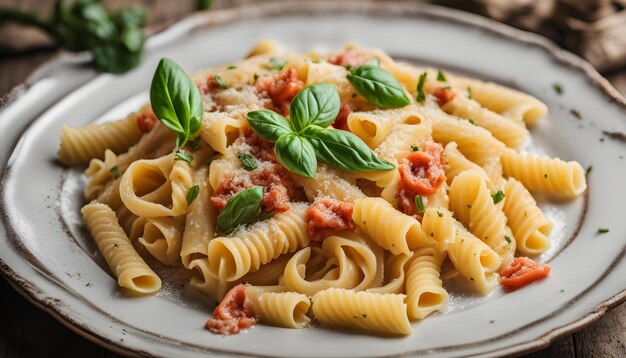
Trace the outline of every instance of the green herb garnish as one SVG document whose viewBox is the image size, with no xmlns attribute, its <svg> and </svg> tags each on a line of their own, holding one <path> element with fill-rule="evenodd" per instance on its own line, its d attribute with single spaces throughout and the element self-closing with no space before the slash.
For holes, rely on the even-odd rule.
<svg viewBox="0 0 626 358">
<path fill-rule="evenodd" d="M 441 69 L 438 69 L 437 77 L 437 81 L 442 82 L 447 82 L 447 79 L 444 73 Z"/>
<path fill-rule="evenodd" d="M 416 208 L 419 215 L 423 215 L 425 209 L 424 206 L 422 198 L 420 195 L 416 195 L 414 201 L 415 199 Z"/>
<path fill-rule="evenodd" d="M 592 171 L 593 167 L 592 165 L 589 165 L 586 170 L 586 174 L 588 174 Z"/>
<path fill-rule="evenodd" d="M 496 204 L 503 200 L 505 196 L 505 194 L 500 190 L 497 191 L 497 192 L 492 195 L 493 200 L 494 204 Z"/>
<path fill-rule="evenodd" d="M 321 83 L 309 86 L 300 91 L 291 104 L 289 121 L 279 114 L 268 110 L 260 110 L 249 112 L 247 116 L 248 122 L 255 133 L 267 140 L 275 143 L 275 152 L 278 160 L 284 167 L 293 172 L 311 178 L 315 176 L 318 160 L 335 168 L 347 171 L 356 172 L 395 169 L 394 165 L 378 158 L 362 140 L 350 132 L 327 128 L 334 120 L 339 112 L 340 104 L 339 96 L 335 85 Z"/>
<path fill-rule="evenodd" d="M 395 77 L 388 72 L 378 66 L 372 65 L 365 65 L 356 67 L 348 67 L 349 74 L 346 76 L 357 92 L 365 98 L 371 103 L 382 108 L 396 108 L 403 107 L 410 104 L 410 100 L 402 87 Z"/>
<path fill-rule="evenodd" d="M 420 75 L 419 80 L 417 86 L 417 95 L 416 100 L 420 103 L 424 103 L 425 99 L 426 101 L 426 96 L 423 88 L 427 79 L 427 72 L 425 72 Z"/>
<path fill-rule="evenodd" d="M 410 146 L 413 152 L 419 151 L 419 147 L 415 145 L 412 145 Z"/>
<path fill-rule="evenodd" d="M 510 244 L 512 242 L 509 236 L 505 235 L 504 237 L 506 241 Z"/>
<path fill-rule="evenodd" d="M 557 94 L 562 95 L 564 92 L 564 87 L 559 83 L 554 83 L 552 87 Z"/>
<path fill-rule="evenodd" d="M 180 149 L 176 151 L 175 155 L 174 160 L 179 161 L 177 160 L 183 161 L 190 165 L 192 164 L 193 160 L 193 156 L 190 154 Z"/>
<path fill-rule="evenodd" d="M 237 67 L 238 66 L 230 65 L 227 67 L 227 71 L 228 70 L 236 69 Z"/>
<path fill-rule="evenodd" d="M 243 167 L 248 171 L 250 171 L 254 170 L 258 168 L 258 166 L 255 159 L 251 154 L 247 153 L 239 153 L 238 158 L 241 162 Z"/>
<path fill-rule="evenodd" d="M 437 213 L 438 217 L 443 217 L 443 213 L 438 210 Z"/>
<path fill-rule="evenodd" d="M 159 121 L 166 127 L 177 134 L 176 148 L 184 146 L 187 141 L 195 139 L 200 129 L 203 116 L 203 105 L 200 93 L 198 89 L 180 66 L 170 59 L 163 58 L 159 63 L 153 77 L 150 90 L 150 99 L 152 108 Z"/>
<path fill-rule="evenodd" d="M 272 58 L 269 60 L 268 67 L 271 69 L 279 71 L 282 70 L 286 63 L 287 62 L 283 59 L 279 58 Z"/>
<path fill-rule="evenodd" d="M 262 212 L 261 202 L 263 198 L 263 187 L 259 186 L 253 186 L 252 188 L 246 189 L 231 197 L 217 219 L 217 226 L 219 230 L 228 235 L 235 231 L 238 227 L 252 222 L 260 216 Z"/>
<path fill-rule="evenodd" d="M 469 99 L 473 99 L 472 91 L 471 87 L 468 86 L 467 89 L 467 98 Z"/>
<path fill-rule="evenodd" d="M 598 228 L 597 233 L 599 234 L 608 233 L 609 231 L 609 229 L 607 228 Z"/>
<path fill-rule="evenodd" d="M 224 90 L 230 88 L 230 86 L 224 82 L 218 74 L 215 74 L 214 77 L 215 82 L 217 83 L 220 88 Z"/>
<path fill-rule="evenodd" d="M 120 176 L 120 172 L 118 166 L 115 166 L 111 168 L 110 171 L 113 175 L 115 179 L 119 178 Z"/>
<path fill-rule="evenodd" d="M 195 186 L 190 187 L 187 193 L 186 198 L 187 204 L 189 205 L 195 200 L 199 193 L 200 189 L 201 188 L 197 185 L 193 185 Z"/>
</svg>

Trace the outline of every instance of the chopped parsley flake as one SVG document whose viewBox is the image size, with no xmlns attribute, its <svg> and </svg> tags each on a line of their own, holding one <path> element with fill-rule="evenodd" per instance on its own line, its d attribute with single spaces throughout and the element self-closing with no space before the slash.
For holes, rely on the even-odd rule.
<svg viewBox="0 0 626 358">
<path fill-rule="evenodd" d="M 411 148 L 413 152 L 419 151 L 419 147 L 414 145 L 411 145 Z"/>
<path fill-rule="evenodd" d="M 496 204 L 503 200 L 505 196 L 505 194 L 500 190 L 497 191 L 497 192 L 492 195 L 493 200 L 494 204 Z"/>
<path fill-rule="evenodd" d="M 424 72 L 424 73 L 420 75 L 419 80 L 417 86 L 417 94 L 416 99 L 419 103 L 423 103 L 426 99 L 426 96 L 423 89 L 425 83 L 427 78 L 427 72 Z"/>
<path fill-rule="evenodd" d="M 185 162 L 191 165 L 193 160 L 193 156 L 180 149 L 178 151 L 177 149 L 174 159 L 176 160 L 180 160 Z"/>
<path fill-rule="evenodd" d="M 471 86 L 470 88 L 468 85 L 467 90 L 467 97 L 468 99 L 472 99 L 473 98 Z"/>
<path fill-rule="evenodd" d="M 505 235 L 504 237 L 506 241 L 510 244 L 511 242 L 511 240 L 509 236 Z"/>
<path fill-rule="evenodd" d="M 286 63 L 287 62 L 283 59 L 279 58 L 272 58 L 269 60 L 268 67 L 271 69 L 280 71 L 281 70 L 282 70 Z"/>
<path fill-rule="evenodd" d="M 417 210 L 419 215 L 422 215 L 424 212 L 424 206 L 422 198 L 420 195 L 416 195 L 415 198 L 415 202 Z"/>
<path fill-rule="evenodd" d="M 118 166 L 115 166 L 111 168 L 110 171 L 113 175 L 115 179 L 119 178 L 120 176 L 120 172 Z"/>
<path fill-rule="evenodd" d="M 258 166 L 255 159 L 251 154 L 247 153 L 241 153 L 237 156 L 241 162 L 243 166 L 247 171 L 251 171 L 256 169 L 259 167 Z"/>
<path fill-rule="evenodd" d="M 438 217 L 443 217 L 443 213 L 438 210 L 437 213 Z"/>
<path fill-rule="evenodd" d="M 254 73 L 253 77 L 253 81 L 255 82 L 257 81 L 259 77 L 258 73 Z"/>
<path fill-rule="evenodd" d="M 554 83 L 552 87 L 557 94 L 562 95 L 564 92 L 564 88 L 562 84 L 558 83 Z"/>
<path fill-rule="evenodd" d="M 437 80 L 437 81 L 442 82 L 447 82 L 447 79 L 444 72 L 440 69 L 438 69 Z"/>
<path fill-rule="evenodd" d="M 188 149 L 192 152 L 194 152 L 202 148 L 198 142 L 199 141 L 191 141 L 189 142 L 188 143 Z"/>
<path fill-rule="evenodd" d="M 592 171 L 593 167 L 592 165 L 589 165 L 586 170 L 586 174 L 588 174 Z"/>
<path fill-rule="evenodd" d="M 190 187 L 187 193 L 186 198 L 187 204 L 189 205 L 195 200 L 199 193 L 200 189 L 198 185 L 193 185 L 195 186 Z"/>
<path fill-rule="evenodd" d="M 472 206 L 471 204 L 467 204 L 467 206 L 466 204 L 467 208 L 470 208 L 471 210 Z"/>
<path fill-rule="evenodd" d="M 473 119 L 470 119 L 468 120 L 469 122 L 470 123 L 474 125 L 475 125 L 475 123 Z"/>
<path fill-rule="evenodd" d="M 230 86 L 223 81 L 219 75 L 215 74 L 214 77 L 215 82 L 219 85 L 220 88 L 224 90 L 229 88 Z"/>
<path fill-rule="evenodd" d="M 226 68 L 229 70 L 236 69 L 237 67 L 233 65 L 230 65 Z"/>
<path fill-rule="evenodd" d="M 544 178 L 547 179 L 548 178 L 548 174 L 546 173 L 544 173 Z"/>
<path fill-rule="evenodd" d="M 609 229 L 607 228 L 598 228 L 597 233 L 600 234 L 608 233 L 609 231 Z"/>
<path fill-rule="evenodd" d="M 120 244 L 116 243 L 112 245 L 112 250 L 114 250 L 118 248 L 120 246 L 118 245 Z"/>
</svg>

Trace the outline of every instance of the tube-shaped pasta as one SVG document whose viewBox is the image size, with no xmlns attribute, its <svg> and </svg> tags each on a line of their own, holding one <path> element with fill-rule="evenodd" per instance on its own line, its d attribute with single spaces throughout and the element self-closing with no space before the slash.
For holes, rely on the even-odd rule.
<svg viewBox="0 0 626 358">
<path fill-rule="evenodd" d="M 105 189 L 107 185 L 119 175 L 119 168 L 117 168 L 117 156 L 111 150 L 107 149 L 104 154 L 104 160 L 102 160 L 95 158 L 91 160 L 88 167 L 85 171 L 85 175 L 88 179 L 87 185 L 85 187 L 83 192 L 85 199 L 90 201 L 96 199 Z"/>
<path fill-rule="evenodd" d="M 454 266 L 462 276 L 466 278 L 474 290 L 481 295 L 485 295 L 494 289 L 498 283 L 498 275 L 496 270 L 501 266 L 502 261 L 498 254 L 492 249 L 465 229 L 462 225 L 457 222 L 456 237 L 455 242 L 448 246 L 448 255 Z"/>
<path fill-rule="evenodd" d="M 473 171 L 466 171 L 455 177 L 450 188 L 450 208 L 461 223 L 467 226 L 472 233 L 485 242 L 500 255 L 503 257 L 509 255 L 511 256 L 515 249 L 511 249 L 515 242 L 508 232 L 506 225 L 507 218 L 498 206 L 497 207 L 484 180 L 480 175 Z"/>
<path fill-rule="evenodd" d="M 523 255 L 537 255 L 547 250 L 550 246 L 550 241 L 548 237 L 552 229 L 552 225 L 548 219 L 542 213 L 532 196 L 524 186 L 518 181 L 510 177 L 504 187 L 504 192 L 506 199 L 504 203 L 503 210 L 508 219 L 508 224 L 512 230 L 517 244 L 517 248 Z"/>
<path fill-rule="evenodd" d="M 260 322 L 280 327 L 291 328 L 305 328 L 311 321 L 307 314 L 311 305 L 309 298 L 305 295 L 293 292 L 259 292 L 253 287 L 247 287 L 246 292 L 248 298 L 249 296 L 254 305 L 256 315 L 258 316 Z"/>
<path fill-rule="evenodd" d="M 501 157 L 501 160 L 505 176 L 514 178 L 518 180 L 528 189 L 532 191 L 542 191 L 570 198 L 580 195 L 587 187 L 584 168 L 577 162 L 573 161 L 566 162 L 558 158 L 550 158 L 546 156 L 531 156 L 510 150 L 505 150 Z"/>
<path fill-rule="evenodd" d="M 372 287 L 366 290 L 366 292 L 383 294 L 389 293 L 398 294 L 405 292 L 405 271 L 404 269 L 405 265 L 411 256 L 402 254 L 400 255 L 394 255 L 387 252 L 384 264 L 384 276 L 381 285 L 377 287 Z"/>
<path fill-rule="evenodd" d="M 414 124 L 418 124 L 422 122 L 422 117 L 414 105 L 410 105 L 403 108 L 391 110 L 377 110 L 365 112 L 353 112 L 349 114 L 347 121 L 348 126 L 351 132 L 358 136 L 371 148 L 376 148 L 389 134 L 396 125 L 401 123 Z"/>
<path fill-rule="evenodd" d="M 241 228 L 228 237 L 218 237 L 209 242 L 208 250 L 209 266 L 212 276 L 228 281 L 234 281 L 242 277 L 249 272 L 258 270 L 264 264 L 268 263 L 283 254 L 295 251 L 308 245 L 310 240 L 307 228 L 306 213 L 306 204 L 293 204 L 291 209 L 283 213 L 277 214 L 270 218 L 246 228 Z"/>
<path fill-rule="evenodd" d="M 208 244 L 211 239 L 215 237 L 215 225 L 217 214 L 216 210 L 211 203 L 209 199 L 212 191 L 207 181 L 208 167 L 204 166 L 193 173 L 193 182 L 199 187 L 198 197 L 188 206 L 180 254 L 183 266 L 189 269 L 189 264 L 194 258 L 201 257 L 206 257 Z"/>
<path fill-rule="evenodd" d="M 458 150 L 456 142 L 450 142 L 445 147 L 443 155 L 445 160 L 444 168 L 446 173 L 447 184 L 451 184 L 453 179 L 459 174 L 465 171 L 472 170 L 479 174 L 485 181 L 487 185 L 492 192 L 495 191 L 495 187 L 485 170 L 481 167 L 468 159 Z"/>
<path fill-rule="evenodd" d="M 404 303 L 406 296 L 399 294 L 379 294 L 367 292 L 358 292 L 350 290 L 332 288 L 316 293 L 312 299 L 312 310 L 315 317 L 325 325 L 354 328 L 387 334 L 406 335 L 413 333 L 406 311 L 408 306 Z"/>
<path fill-rule="evenodd" d="M 411 255 L 410 248 L 427 245 L 432 242 L 424 234 L 421 229 L 420 223 L 415 218 L 400 212 L 392 207 L 391 204 L 380 198 L 364 198 L 355 201 L 352 218 L 356 226 L 360 228 L 370 238 L 382 247 L 396 255 L 402 254 Z"/>
<path fill-rule="evenodd" d="M 419 320 L 423 319 L 431 313 L 444 310 L 447 306 L 448 302 L 448 292 L 443 288 L 440 273 L 441 266 L 446 255 L 433 248 L 422 248 L 415 251 L 413 256 L 406 265 L 406 280 L 407 308 L 409 319 L 415 320 Z"/>
<path fill-rule="evenodd" d="M 209 144 L 215 151 L 224 154 L 228 151 L 227 147 L 235 141 L 242 133 L 246 124 L 242 119 L 233 117 L 221 112 L 205 112 L 204 115 L 200 134 L 203 140 Z"/>
<path fill-rule="evenodd" d="M 302 176 L 294 174 L 291 176 L 299 183 L 303 186 L 307 198 L 312 201 L 316 198 L 328 196 L 337 200 L 348 202 L 353 202 L 358 199 L 366 197 L 364 193 L 355 185 L 349 181 L 337 171 L 323 164 L 318 165 L 316 176 L 313 178 L 306 178 Z"/>
<path fill-rule="evenodd" d="M 517 122 L 483 107 L 475 101 L 464 96 L 455 96 L 457 97 L 447 103 L 441 108 L 449 114 L 465 119 L 470 120 L 476 125 L 486 129 L 496 138 L 511 148 L 518 149 L 523 142 L 528 132 L 523 122 Z"/>
<path fill-rule="evenodd" d="M 98 124 L 92 124 L 79 128 L 71 128 L 66 125 L 63 126 L 60 138 L 61 142 L 58 154 L 59 160 L 63 163 L 69 165 L 86 164 L 93 158 L 102 158 L 104 154 L 105 150 L 109 149 L 118 154 L 125 151 L 134 144 L 138 142 L 143 133 L 139 129 L 137 125 L 137 118 L 135 112 L 126 118 L 120 120 Z"/>
<path fill-rule="evenodd" d="M 436 247 L 438 251 L 442 252 L 446 250 L 448 246 L 455 241 L 456 230 L 455 221 L 452 216 L 451 212 L 444 208 L 436 207 L 429 208 L 426 208 L 422 220 L 422 229 L 425 235 L 433 239 L 436 244 L 432 247 Z"/>
<path fill-rule="evenodd" d="M 118 223 L 114 211 L 104 204 L 92 202 L 83 207 L 81 211 L 86 224 L 90 231 L 95 242 L 117 280 L 119 285 L 139 293 L 152 293 L 159 290 L 161 286 L 161 280 L 150 268 L 134 249 L 130 241 Z"/>
<path fill-rule="evenodd" d="M 171 266 L 175 266 L 178 262 L 180 258 L 180 251 L 185 221 L 183 216 L 178 217 L 148 218 L 143 230 L 143 235 L 139 238 L 139 242 L 156 258 L 163 264 Z"/>
</svg>

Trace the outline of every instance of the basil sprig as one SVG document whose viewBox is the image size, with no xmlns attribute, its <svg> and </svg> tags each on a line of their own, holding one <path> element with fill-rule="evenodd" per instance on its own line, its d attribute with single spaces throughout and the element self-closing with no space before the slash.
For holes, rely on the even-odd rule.
<svg viewBox="0 0 626 358">
<path fill-rule="evenodd" d="M 410 100 L 402 87 L 395 77 L 380 67 L 374 64 L 367 64 L 367 65 L 355 67 L 347 67 L 350 73 L 346 76 L 357 92 L 365 98 L 371 103 L 382 108 L 399 108 L 410 104 Z"/>
<path fill-rule="evenodd" d="M 261 202 L 263 198 L 263 186 L 253 186 L 253 187 L 243 190 L 229 199 L 226 205 L 217 218 L 217 226 L 220 231 L 228 235 L 235 231 L 238 227 L 252 222 L 261 217 L 262 211 Z"/>
<path fill-rule="evenodd" d="M 275 142 L 275 152 L 278 160 L 284 167 L 293 172 L 311 178 L 315 177 L 318 160 L 331 166 L 345 171 L 358 172 L 395 169 L 394 165 L 378 158 L 360 138 L 350 132 L 326 128 L 335 120 L 340 108 L 340 101 L 336 85 L 320 83 L 306 87 L 295 97 L 291 104 L 289 121 L 277 113 L 267 110 L 260 110 L 249 112 L 246 117 L 253 131 L 266 140 Z"/>
<path fill-rule="evenodd" d="M 163 125 L 177 134 L 177 147 L 180 148 L 184 146 L 187 141 L 192 140 L 197 136 L 201 126 L 203 114 L 203 105 L 200 93 L 197 88 L 180 65 L 169 59 L 163 58 L 159 63 L 153 77 L 150 90 L 150 98 L 152 108 L 156 116 Z"/>
</svg>

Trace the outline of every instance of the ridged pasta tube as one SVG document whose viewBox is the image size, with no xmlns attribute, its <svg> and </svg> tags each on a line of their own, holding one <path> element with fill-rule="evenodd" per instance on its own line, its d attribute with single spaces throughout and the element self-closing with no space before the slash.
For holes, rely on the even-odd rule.
<svg viewBox="0 0 626 358">
<path fill-rule="evenodd" d="M 426 245 L 430 242 L 421 229 L 420 223 L 415 218 L 400 212 L 382 198 L 364 198 L 355 201 L 352 218 L 356 226 L 360 228 L 370 238 L 379 245 L 389 251 L 396 255 L 403 254 L 411 256 L 410 248 Z"/>
<path fill-rule="evenodd" d="M 302 176 L 294 174 L 292 176 L 296 182 L 302 185 L 308 199 L 312 201 L 319 197 L 330 197 L 342 201 L 351 203 L 358 199 L 366 197 L 364 193 L 353 183 L 348 181 L 337 171 L 323 164 L 318 165 L 316 176 L 313 178 L 306 178 Z"/>
<path fill-rule="evenodd" d="M 399 294 L 379 294 L 360 291 L 360 292 L 349 290 L 332 288 L 316 293 L 312 299 L 312 310 L 315 317 L 324 324 L 341 327 L 353 328 L 386 334 L 407 335 L 413 332 L 407 314 L 407 306 L 404 301 L 407 296 Z"/>
<path fill-rule="evenodd" d="M 461 223 L 467 226 L 471 232 L 486 243 L 500 255 L 503 257 L 515 251 L 514 246 L 515 242 L 513 238 L 508 234 L 506 226 L 507 218 L 499 207 L 495 204 L 490 192 L 484 180 L 480 175 L 473 171 L 466 171 L 455 177 L 450 188 L 450 208 Z"/>
<path fill-rule="evenodd" d="M 116 167 L 118 162 L 117 157 L 111 150 L 107 149 L 104 154 L 104 160 L 95 158 L 90 161 L 88 167 L 85 171 L 85 175 L 88 179 L 87 184 L 84 189 L 83 193 L 86 200 L 90 201 L 96 199 L 105 189 L 108 184 L 114 180 L 119 173 L 119 168 Z"/>
<path fill-rule="evenodd" d="M 436 247 L 438 251 L 442 252 L 446 250 L 448 246 L 455 241 L 456 229 L 455 222 L 451 212 L 444 208 L 431 207 L 433 208 L 426 208 L 422 220 L 422 229 L 425 235 L 433 239 L 434 243 L 433 247 Z"/>
<path fill-rule="evenodd" d="M 307 207 L 303 204 L 293 204 L 291 209 L 283 213 L 277 214 L 270 218 L 246 228 L 241 228 L 228 237 L 218 237 L 209 242 L 208 251 L 209 265 L 211 273 L 214 277 L 227 281 L 234 281 L 242 277 L 249 272 L 258 270 L 262 265 L 266 264 L 284 254 L 295 251 L 309 245 L 310 238 L 307 230 L 306 211 Z"/>
<path fill-rule="evenodd" d="M 411 256 L 402 254 L 400 255 L 394 255 L 387 252 L 384 264 L 384 275 L 383 280 L 380 286 L 368 288 L 366 291 L 372 293 L 385 294 L 389 293 L 398 294 L 405 292 L 405 271 L 404 269 L 405 265 Z"/>
<path fill-rule="evenodd" d="M 63 125 L 62 132 L 60 137 L 61 141 L 58 153 L 59 160 L 66 165 L 72 165 L 85 164 L 94 158 L 102 158 L 106 149 L 109 149 L 118 154 L 125 151 L 134 144 L 137 143 L 143 134 L 139 129 L 137 125 L 137 118 L 135 112 L 124 119 L 115 121 L 98 124 L 92 124 L 79 128 L 71 128 L 67 125 Z"/>
<path fill-rule="evenodd" d="M 518 180 L 528 189 L 532 191 L 542 191 L 570 198 L 576 197 L 585 191 L 587 187 L 584 168 L 577 162 L 573 161 L 566 162 L 558 158 L 552 158 L 545 156 L 531 156 L 516 152 L 513 150 L 505 150 L 501 157 L 501 162 L 503 167 L 504 175 L 508 177 L 512 177 Z"/>
<path fill-rule="evenodd" d="M 234 118 L 226 113 L 218 112 L 214 112 L 206 113 L 205 111 L 200 134 L 203 140 L 211 146 L 216 151 L 223 154 L 227 153 L 228 151 L 227 147 L 235 141 L 239 137 L 246 125 L 245 121 L 239 118 Z"/>
<path fill-rule="evenodd" d="M 494 289 L 498 284 L 498 275 L 497 271 L 502 262 L 500 257 L 496 252 L 483 242 L 466 230 L 462 225 L 457 222 L 456 239 L 454 243 L 448 246 L 448 256 L 455 267 L 462 276 L 466 278 L 475 291 L 481 295 L 485 295 Z"/>
<path fill-rule="evenodd" d="M 399 109 L 389 110 L 378 110 L 363 112 L 354 112 L 350 113 L 347 119 L 349 130 L 359 137 L 371 148 L 376 148 L 391 132 L 394 127 L 398 124 L 404 123 L 411 124 L 418 124 L 422 122 L 422 117 L 416 109 L 416 105 L 410 105 Z"/>
<path fill-rule="evenodd" d="M 107 205 L 99 203 L 93 202 L 83 207 L 81 211 L 86 224 L 89 229 L 96 244 L 99 250 L 108 264 L 113 274 L 117 279 L 119 285 L 139 293 L 152 293 L 158 291 L 161 286 L 161 280 L 150 268 L 134 249 L 132 244 L 118 223 L 115 213 Z"/>
<path fill-rule="evenodd" d="M 441 266 L 446 255 L 433 248 L 422 248 L 415 251 L 414 255 L 406 265 L 406 279 L 407 311 L 410 320 L 419 320 L 423 319 L 430 314 L 437 311 L 443 311 L 447 306 L 449 297 L 447 291 L 443 288 L 440 276 Z"/>
<path fill-rule="evenodd" d="M 472 98 L 482 105 L 490 110 L 516 120 L 523 120 L 529 125 L 536 123 L 539 119 L 547 114 L 548 110 L 547 106 L 536 98 L 525 93 L 491 82 L 484 82 L 479 80 L 462 77 L 450 77 L 449 80 L 454 88 L 461 90 L 471 89 Z"/>
<path fill-rule="evenodd" d="M 489 176 L 483 168 L 468 159 L 458 150 L 456 142 L 450 142 L 445 147 L 443 155 L 445 160 L 444 168 L 446 175 L 447 183 L 451 184 L 453 179 L 459 174 L 465 171 L 472 170 L 478 173 L 485 181 L 487 185 L 492 192 L 495 191 L 495 186 L 491 181 Z"/>
<path fill-rule="evenodd" d="M 528 132 L 523 122 L 517 122 L 483 107 L 475 101 L 464 96 L 458 96 L 446 104 L 441 108 L 449 114 L 465 119 L 470 120 L 476 125 L 486 129 L 496 138 L 511 148 L 518 149 L 522 144 Z"/>
<path fill-rule="evenodd" d="M 180 252 L 185 220 L 183 216 L 176 217 L 148 218 L 143 230 L 143 235 L 139 238 L 139 242 L 157 259 L 163 264 L 171 266 L 175 266 L 178 262 L 180 258 Z"/>
<path fill-rule="evenodd" d="M 523 255 L 537 255 L 547 250 L 550 246 L 550 241 L 548 237 L 552 229 L 552 225 L 548 219 L 542 213 L 532 196 L 528 191 L 520 182 L 513 178 L 509 178 L 504 187 L 505 200 L 503 210 L 508 219 L 508 224 L 512 230 L 517 244 L 517 248 Z"/>
<path fill-rule="evenodd" d="M 247 287 L 246 292 L 247 296 L 251 299 L 254 305 L 256 315 L 258 316 L 260 322 L 280 327 L 289 328 L 305 328 L 311 321 L 307 314 L 311 305 L 310 299 L 305 295 L 293 292 L 259 292 L 253 287 Z"/>
<path fill-rule="evenodd" d="M 215 234 L 215 226 L 217 214 L 216 210 L 211 203 L 209 199 L 211 195 L 212 191 L 207 181 L 208 167 L 204 166 L 193 172 L 193 182 L 199 187 L 198 197 L 188 206 L 184 229 L 180 254 L 183 266 L 188 268 L 191 261 L 195 258 L 206 257 L 208 244 L 210 240 L 214 238 Z"/>
</svg>

